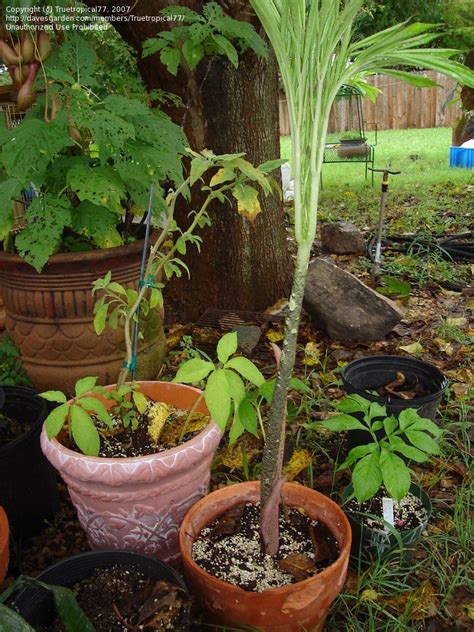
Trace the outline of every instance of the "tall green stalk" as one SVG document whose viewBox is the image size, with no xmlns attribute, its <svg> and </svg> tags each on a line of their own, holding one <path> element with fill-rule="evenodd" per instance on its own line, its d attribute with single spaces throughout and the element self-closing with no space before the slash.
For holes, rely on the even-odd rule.
<svg viewBox="0 0 474 632">
<path fill-rule="evenodd" d="M 421 48 L 437 37 L 430 24 L 400 24 L 359 41 L 353 42 L 354 22 L 364 0 L 250 0 L 266 32 L 276 55 L 287 98 L 290 123 L 295 187 L 294 205 L 296 242 L 298 247 L 297 260 L 285 329 L 285 336 L 277 383 L 269 416 L 269 424 L 263 457 L 262 478 L 262 535 L 267 552 L 274 553 L 278 548 L 278 530 L 275 511 L 269 511 L 269 506 L 276 503 L 281 481 L 283 443 L 285 434 L 286 400 L 289 381 L 294 367 L 298 326 L 300 318 L 311 245 L 315 238 L 320 179 L 330 109 L 340 87 L 353 77 L 362 73 L 383 73 L 411 82 L 420 87 L 435 86 L 434 82 L 419 75 L 414 76 L 396 67 L 426 68 L 451 76 L 464 85 L 474 86 L 474 73 L 461 64 L 450 59 L 458 50 Z"/>
</svg>

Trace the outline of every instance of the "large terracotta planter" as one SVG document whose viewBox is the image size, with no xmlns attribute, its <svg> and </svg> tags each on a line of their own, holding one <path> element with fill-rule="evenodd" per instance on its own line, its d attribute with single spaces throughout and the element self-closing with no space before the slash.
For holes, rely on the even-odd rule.
<svg viewBox="0 0 474 632">
<path fill-rule="evenodd" d="M 123 330 L 106 328 L 100 337 L 96 335 L 93 325 L 93 307 L 95 300 L 91 293 L 92 283 L 110 270 L 114 280 L 128 287 L 138 288 L 139 274 L 143 245 L 143 240 L 132 244 L 104 250 L 53 255 L 40 274 L 17 255 L 0 251 L 0 290 L 6 309 L 6 330 L 20 350 L 24 366 L 37 390 L 59 389 L 72 393 L 75 381 L 86 375 L 98 375 L 100 384 L 110 384 L 116 380 L 124 358 Z M 138 379 L 155 379 L 165 353 L 165 341 L 160 310 L 154 310 L 152 316 L 143 321 L 144 342 L 141 347 Z"/>
<path fill-rule="evenodd" d="M 7 517 L 5 512 L 0 505 L 0 583 L 2 582 L 6 574 L 8 566 L 9 560 L 9 525 Z"/>
<path fill-rule="evenodd" d="M 259 501 L 260 482 L 248 482 L 219 489 L 195 504 L 185 517 L 180 530 L 180 548 L 185 574 L 194 594 L 216 619 L 212 622 L 237 627 L 244 624 L 253 626 L 264 632 L 300 632 L 304 630 L 315 632 L 322 630 L 329 607 L 342 589 L 346 576 L 351 544 L 351 530 L 348 520 L 338 505 L 320 493 L 300 485 L 289 483 L 284 485 L 282 494 L 283 502 L 289 506 L 302 507 L 311 518 L 321 520 L 331 531 L 339 543 L 340 556 L 334 563 L 312 578 L 290 585 L 257 593 L 243 590 L 208 574 L 194 562 L 191 555 L 192 545 L 202 529 L 224 512 L 239 503 Z"/>
<path fill-rule="evenodd" d="M 57 439 L 49 440 L 43 427 L 41 445 L 46 457 L 59 472 L 67 485 L 71 499 L 77 510 L 80 523 L 87 533 L 89 544 L 94 549 L 132 549 L 153 555 L 166 562 L 178 556 L 178 529 L 188 509 L 208 492 L 210 476 L 210 463 L 221 437 L 221 432 L 212 421 L 208 426 L 195 437 L 181 446 L 156 454 L 131 458 L 104 458 L 87 456 L 64 447 Z M 187 386 L 165 382 L 140 382 L 140 390 L 154 401 L 162 401 L 188 411 L 202 392 L 197 389 Z M 196 410 L 207 414 L 207 409 L 203 400 Z"/>
</svg>

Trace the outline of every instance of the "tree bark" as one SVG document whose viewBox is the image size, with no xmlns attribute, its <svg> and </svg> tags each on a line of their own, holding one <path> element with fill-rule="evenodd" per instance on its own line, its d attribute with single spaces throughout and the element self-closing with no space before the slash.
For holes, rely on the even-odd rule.
<svg viewBox="0 0 474 632">
<path fill-rule="evenodd" d="M 185 108 L 169 108 L 168 112 L 176 122 L 183 125 L 190 145 L 194 150 L 211 149 L 216 153 L 245 152 L 248 160 L 256 165 L 279 156 L 278 77 L 276 60 L 271 53 L 267 59 L 260 59 L 251 51 L 241 56 L 238 70 L 223 58 L 204 58 L 193 73 L 182 64 L 176 77 L 171 76 L 161 64 L 157 55 L 144 59 L 140 58 L 143 41 L 170 27 L 168 22 L 114 22 L 113 24 L 125 40 L 137 50 L 139 71 L 149 89 L 158 88 L 179 94 L 183 101 Z M 261 311 L 288 294 L 292 273 L 292 263 L 288 252 L 283 205 L 276 195 L 264 199 L 263 192 L 260 197 L 262 212 L 252 224 L 237 214 L 235 201 L 228 205 L 216 203 L 209 210 L 213 225 L 200 231 L 203 241 L 201 253 L 192 248 L 183 258 L 191 272 L 191 278 L 183 277 L 167 284 L 166 295 L 167 312 L 172 304 L 177 321 L 195 320 L 209 307 L 239 310 Z M 221 2 L 227 14 L 237 19 L 248 19 L 261 32 L 261 28 L 247 1 Z M 133 10 L 136 15 L 157 15 L 162 7 L 179 4 L 168 0 L 141 0 Z M 191 205 L 183 203 L 177 210 L 178 224 L 183 227 L 189 223 L 188 212 L 199 207 L 202 195 L 195 185 Z M 187 0 L 179 3 L 200 12 L 204 1 Z"/>
</svg>

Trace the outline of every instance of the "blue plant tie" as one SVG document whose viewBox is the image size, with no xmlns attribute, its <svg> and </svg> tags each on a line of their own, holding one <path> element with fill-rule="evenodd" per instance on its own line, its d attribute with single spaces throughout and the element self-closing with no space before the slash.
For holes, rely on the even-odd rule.
<svg viewBox="0 0 474 632">
<path fill-rule="evenodd" d="M 131 362 L 129 363 L 126 361 L 125 360 L 122 366 L 127 369 L 131 371 L 135 371 L 136 369 L 137 363 L 137 359 L 135 355 L 132 358 Z"/>
<path fill-rule="evenodd" d="M 154 278 L 152 274 L 150 274 L 148 279 L 147 281 L 143 280 L 140 280 L 139 285 L 140 288 L 145 287 L 149 287 L 155 289 L 160 289 L 159 285 L 154 284 Z"/>
</svg>

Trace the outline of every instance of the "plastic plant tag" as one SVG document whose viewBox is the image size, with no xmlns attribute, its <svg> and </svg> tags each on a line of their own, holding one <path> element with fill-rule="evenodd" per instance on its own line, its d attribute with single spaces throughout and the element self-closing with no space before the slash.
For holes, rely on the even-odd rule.
<svg viewBox="0 0 474 632">
<path fill-rule="evenodd" d="M 382 500 L 383 504 L 383 517 L 384 521 L 393 527 L 394 523 L 394 506 L 393 499 L 384 497 Z M 388 526 L 385 526 L 385 531 L 388 532 L 389 530 Z"/>
</svg>

